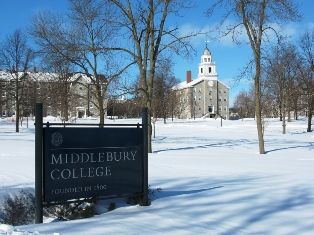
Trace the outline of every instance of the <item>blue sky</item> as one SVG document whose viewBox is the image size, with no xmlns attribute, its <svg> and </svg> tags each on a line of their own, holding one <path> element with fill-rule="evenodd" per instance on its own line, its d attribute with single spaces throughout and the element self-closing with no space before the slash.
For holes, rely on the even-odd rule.
<svg viewBox="0 0 314 235">
<path fill-rule="evenodd" d="M 205 40 L 210 40 L 208 47 L 212 53 L 213 59 L 216 63 L 219 79 L 228 84 L 231 88 L 230 95 L 231 100 L 230 105 L 232 105 L 234 98 L 239 91 L 248 87 L 249 83 L 248 79 L 242 79 L 239 83 L 235 83 L 234 79 L 240 72 L 242 68 L 246 65 L 250 58 L 251 54 L 249 47 L 244 43 L 240 45 L 233 44 L 230 38 L 224 38 L 219 41 L 210 39 L 211 36 L 215 36 L 215 31 L 208 36 L 200 36 L 193 39 L 192 43 L 195 49 L 196 53 L 189 58 L 175 57 L 174 74 L 179 80 L 184 80 L 186 71 L 191 69 L 193 78 L 196 78 L 201 55 L 205 47 Z M 1 0 L 0 5 L 1 10 L 0 19 L 0 41 L 17 29 L 27 30 L 30 25 L 31 19 L 33 15 L 42 10 L 63 11 L 68 8 L 68 0 Z M 206 9 L 212 1 L 208 0 L 199 0 L 195 2 L 195 7 L 191 9 L 187 9 L 181 12 L 181 17 L 174 19 L 172 18 L 170 23 L 179 25 L 182 31 L 189 31 L 192 29 L 199 29 L 205 31 L 212 30 L 219 22 L 219 12 L 216 17 L 210 18 L 206 17 L 204 13 Z M 306 30 L 314 28 L 314 0 L 297 0 L 300 8 L 300 13 L 304 16 L 299 22 L 287 24 L 280 30 L 285 34 L 291 37 L 291 40 L 297 41 L 299 36 Z M 240 41 L 246 37 L 241 36 Z"/>
</svg>

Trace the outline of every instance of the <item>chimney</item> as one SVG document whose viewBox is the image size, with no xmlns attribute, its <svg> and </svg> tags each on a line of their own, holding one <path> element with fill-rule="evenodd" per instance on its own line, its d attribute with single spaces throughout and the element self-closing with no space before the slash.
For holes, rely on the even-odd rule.
<svg viewBox="0 0 314 235">
<path fill-rule="evenodd" d="M 186 71 L 186 82 L 189 83 L 192 81 L 191 71 Z"/>
</svg>

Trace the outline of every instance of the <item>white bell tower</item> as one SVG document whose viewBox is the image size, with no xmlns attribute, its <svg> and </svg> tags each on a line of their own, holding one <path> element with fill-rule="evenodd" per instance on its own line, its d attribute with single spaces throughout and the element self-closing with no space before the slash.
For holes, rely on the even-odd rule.
<svg viewBox="0 0 314 235">
<path fill-rule="evenodd" d="M 217 80 L 218 75 L 217 74 L 216 70 L 216 66 L 214 62 L 212 61 L 212 57 L 211 53 L 207 47 L 207 44 L 206 47 L 201 57 L 201 61 L 199 64 L 198 78 L 203 78 L 207 80 Z"/>
</svg>

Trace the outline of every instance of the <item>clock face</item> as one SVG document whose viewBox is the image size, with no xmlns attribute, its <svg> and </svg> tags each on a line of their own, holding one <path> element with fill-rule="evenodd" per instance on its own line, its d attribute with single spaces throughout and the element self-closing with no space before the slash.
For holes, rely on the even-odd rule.
<svg viewBox="0 0 314 235">
<path fill-rule="evenodd" d="M 214 82 L 212 81 L 208 81 L 208 84 L 211 88 L 214 84 Z"/>
</svg>

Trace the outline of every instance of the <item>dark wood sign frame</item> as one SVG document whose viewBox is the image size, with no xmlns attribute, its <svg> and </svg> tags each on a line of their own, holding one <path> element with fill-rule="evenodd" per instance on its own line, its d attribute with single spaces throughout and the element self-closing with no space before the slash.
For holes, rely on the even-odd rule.
<svg viewBox="0 0 314 235">
<path fill-rule="evenodd" d="M 43 223 L 43 205 L 63 204 L 87 199 L 104 198 L 118 198 L 136 194 L 142 196 L 143 205 L 149 205 L 148 198 L 148 158 L 147 137 L 148 131 L 147 112 L 147 108 L 143 108 L 142 119 L 142 124 L 82 124 L 60 123 L 43 123 L 43 108 L 41 103 L 36 103 L 35 141 L 35 202 L 36 206 L 35 211 L 36 223 Z"/>
</svg>

